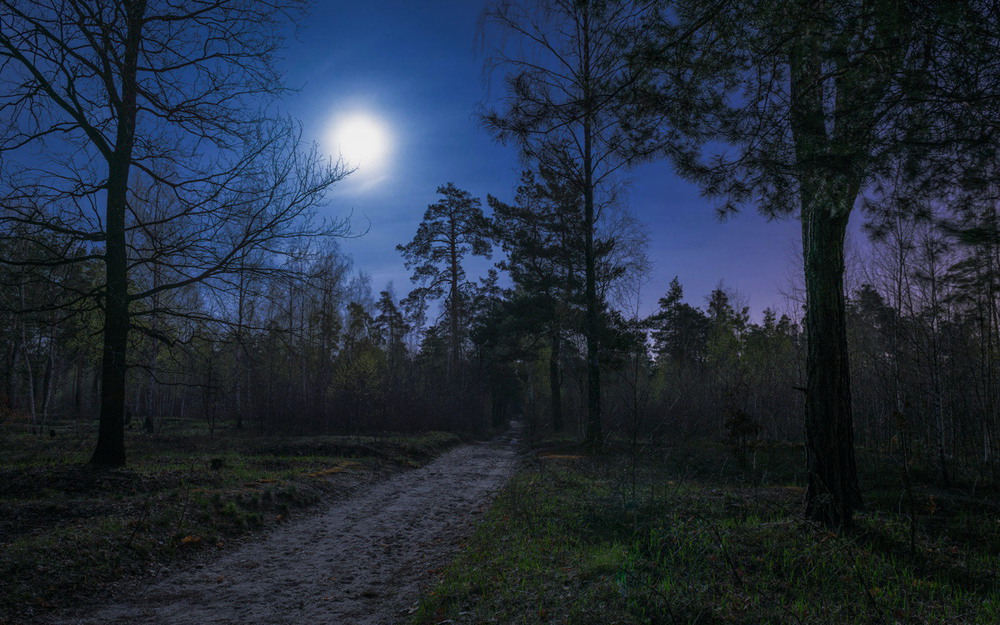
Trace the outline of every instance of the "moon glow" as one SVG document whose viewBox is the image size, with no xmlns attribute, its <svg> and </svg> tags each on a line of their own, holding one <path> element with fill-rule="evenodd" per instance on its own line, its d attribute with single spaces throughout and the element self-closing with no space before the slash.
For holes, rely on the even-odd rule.
<svg viewBox="0 0 1000 625">
<path fill-rule="evenodd" d="M 385 165 L 391 147 L 391 143 L 387 127 L 382 121 L 367 113 L 354 113 L 340 118 L 334 121 L 329 139 L 332 146 L 348 166 L 355 167 L 362 173 L 368 174 L 375 173 Z"/>
</svg>

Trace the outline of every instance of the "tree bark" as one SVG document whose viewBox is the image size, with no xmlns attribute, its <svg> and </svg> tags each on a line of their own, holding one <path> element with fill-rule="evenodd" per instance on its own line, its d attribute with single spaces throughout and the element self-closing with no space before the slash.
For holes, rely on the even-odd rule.
<svg viewBox="0 0 1000 625">
<path fill-rule="evenodd" d="M 598 309 L 598 301 L 596 293 L 596 274 L 593 229 L 594 225 L 593 204 L 593 190 L 588 188 L 585 197 L 586 212 L 585 277 L 585 300 L 586 312 L 585 327 L 587 354 L 588 406 L 586 436 L 586 444 L 592 451 L 600 448 L 602 444 L 601 383 L 598 334 L 599 330 Z"/>
<path fill-rule="evenodd" d="M 125 392 L 127 368 L 126 361 L 127 340 L 129 325 L 125 228 L 127 164 L 117 166 L 108 181 L 106 253 L 105 257 L 106 275 L 105 312 L 103 331 L 102 375 L 100 397 L 101 403 L 98 439 L 96 448 L 90 460 L 91 464 L 109 467 L 117 467 L 125 465 L 124 432 Z"/>
<path fill-rule="evenodd" d="M 235 361 L 235 428 L 241 431 L 244 427 L 244 374 L 243 361 L 247 358 L 243 334 L 243 326 L 245 311 L 246 289 L 245 269 L 239 272 L 237 311 L 237 318 L 236 337 L 237 349 Z"/>
<path fill-rule="evenodd" d="M 34 374 L 29 349 L 26 328 L 26 322 L 22 319 L 20 324 L 21 334 L 21 350 L 27 374 L 27 394 L 32 426 L 32 433 L 38 436 L 41 432 L 36 407 Z M 21 292 L 22 308 L 24 305 L 24 288 L 22 285 Z"/>
<path fill-rule="evenodd" d="M 832 527 L 846 527 L 852 524 L 853 512 L 861 508 L 862 500 L 856 473 L 844 297 L 843 288 L 844 260 L 843 245 L 850 212 L 848 205 L 836 210 L 828 203 L 816 197 L 804 200 L 802 214 L 804 258 L 805 262 L 807 358 L 807 385 L 805 414 L 807 466 L 806 516 Z"/>
</svg>

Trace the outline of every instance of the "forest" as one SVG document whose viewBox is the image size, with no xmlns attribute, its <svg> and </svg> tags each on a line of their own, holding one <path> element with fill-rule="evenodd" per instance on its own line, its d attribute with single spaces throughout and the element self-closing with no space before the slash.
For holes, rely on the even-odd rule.
<svg viewBox="0 0 1000 625">
<path fill-rule="evenodd" d="M 129 555 L 104 571 L 90 553 L 68 568 L 117 585 L 128 560 L 173 563 L 190 543 L 223 544 L 295 511 L 323 505 L 340 482 L 280 505 L 247 499 L 240 482 L 270 488 L 354 470 L 373 479 L 428 463 L 451 446 L 494 439 L 514 426 L 521 459 L 474 534 L 401 622 L 773 622 L 990 623 L 1000 614 L 995 563 L 1000 551 L 1000 256 L 1000 6 L 993 2 L 765 0 L 522 0 L 483 3 L 477 27 L 489 96 L 473 114 L 481 132 L 518 155 L 514 188 L 475 188 L 458 180 L 422 181 L 436 200 L 410 207 L 420 223 L 380 253 L 404 265 L 410 282 L 379 284 L 343 249 L 346 238 L 366 236 L 329 196 L 357 172 L 349 161 L 327 157 L 276 104 L 287 92 L 279 63 L 288 24 L 309 19 L 299 1 L 0 0 L 0 440 L 0 507 L 11 520 L 0 523 L 1 623 L 21 623 L 67 607 L 54 597 L 80 581 L 37 594 L 54 552 L 31 542 L 53 527 L 93 534 L 87 506 L 130 488 L 128 509 L 111 513 Z M 679 277 L 686 267 L 652 267 L 654 235 L 629 200 L 630 171 L 660 161 L 701 191 L 706 209 L 735 224 L 746 211 L 801 224 L 801 243 L 779 305 L 754 310 L 723 274 L 711 292 L 691 292 Z M 206 492 L 204 522 L 188 511 L 194 486 Z M 284 473 L 254 458 L 280 455 Z M 72 484 L 97 484 L 78 502 Z"/>
<path fill-rule="evenodd" d="M 416 259 L 415 276 L 429 278 L 402 298 L 387 289 L 375 294 L 369 281 L 334 244 L 294 259 L 296 272 L 244 277 L 215 293 L 194 285 L 175 295 L 168 319 L 149 314 L 151 329 L 132 336 L 125 427 L 154 434 L 189 421 L 202 421 L 210 429 L 245 429 L 267 433 L 359 433 L 442 430 L 485 432 L 521 415 L 538 434 L 563 432 L 582 439 L 586 433 L 586 349 L 582 333 L 583 287 L 571 279 L 577 261 L 553 244 L 573 235 L 558 231 L 558 219 L 576 225 L 573 203 L 541 220 L 537 203 L 554 201 L 527 173 L 530 189 L 522 186 L 515 206 L 489 198 L 495 214 L 485 218 L 478 199 L 452 186 L 442 187 L 442 201 L 430 207 L 416 239 L 399 248 Z M 998 267 L 1000 250 L 997 239 L 963 234 L 989 232 L 992 210 L 940 215 L 936 222 L 899 219 L 856 260 L 848 275 L 846 318 L 857 445 L 881 455 L 903 454 L 933 469 L 943 485 L 951 475 L 997 476 Z M 662 445 L 709 439 L 736 445 L 801 441 L 805 352 L 801 299 L 791 292 L 786 314 L 766 309 L 753 316 L 739 295 L 721 286 L 691 305 L 677 279 L 664 287 L 655 314 L 641 319 L 629 313 L 629 288 L 642 278 L 643 249 L 632 240 L 626 257 L 608 239 L 597 289 L 622 305 L 603 310 L 603 438 L 638 436 Z M 89 432 L 97 419 L 100 376 L 99 312 L 85 307 L 47 310 L 57 281 L 86 291 L 98 288 L 79 266 L 53 273 L 8 272 L 6 304 L 31 309 L 5 319 L 5 424 L 48 437 L 50 431 Z M 461 261 L 474 247 L 484 254 L 492 247 L 511 256 L 477 282 L 466 277 Z M 459 258 L 454 275 L 411 252 L 426 244 L 426 257 Z M 461 235 L 438 246 L 430 233 L 453 230 Z M 431 311 L 433 294 L 445 303 Z M 505 275 L 513 286 L 498 286 Z"/>
</svg>

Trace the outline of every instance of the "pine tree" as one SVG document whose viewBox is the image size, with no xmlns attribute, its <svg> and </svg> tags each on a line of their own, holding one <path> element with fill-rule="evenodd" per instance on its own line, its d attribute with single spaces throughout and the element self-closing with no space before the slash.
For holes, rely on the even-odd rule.
<svg viewBox="0 0 1000 625">
<path fill-rule="evenodd" d="M 543 336 L 547 339 L 550 400 L 550 416 L 553 429 L 557 432 L 563 429 L 561 367 L 562 349 L 567 333 L 581 329 L 579 310 L 584 299 L 584 235 L 580 220 L 581 198 L 573 189 L 544 169 L 541 173 L 541 182 L 531 170 L 523 172 L 513 205 L 507 204 L 494 197 L 488 199 L 494 213 L 494 231 L 508 258 L 498 266 L 508 272 L 515 286 L 507 305 L 507 313 L 519 320 L 517 331 L 523 335 Z"/>
<path fill-rule="evenodd" d="M 402 253 L 407 268 L 413 270 L 412 280 L 421 285 L 421 297 L 433 299 L 445 298 L 444 313 L 448 327 L 448 377 L 453 377 L 461 363 L 463 341 L 465 337 L 468 288 L 463 262 L 467 255 L 490 257 L 491 247 L 489 223 L 482 211 L 480 200 L 450 182 L 436 189 L 442 199 L 428 206 L 412 242 L 396 247 Z"/>
<path fill-rule="evenodd" d="M 656 34 L 637 48 L 636 63 L 659 65 L 658 77 L 649 83 L 649 112 L 670 118 L 669 134 L 683 140 L 672 142 L 670 153 L 683 174 L 699 182 L 708 195 L 720 198 L 723 214 L 752 203 L 770 216 L 794 214 L 801 220 L 806 294 L 807 380 L 806 386 L 807 516 L 835 527 L 849 525 L 862 500 L 856 469 L 843 285 L 844 241 L 850 216 L 867 191 L 873 208 L 888 204 L 908 206 L 921 194 L 942 193 L 953 179 L 964 179 L 967 166 L 994 157 L 999 116 L 994 95 L 999 84 L 996 13 L 977 3 L 847 2 L 746 0 L 722 3 L 679 0 L 668 3 Z M 730 152 L 711 157 L 705 153 L 721 142 L 733 147 Z"/>
<path fill-rule="evenodd" d="M 631 114 L 632 86 L 636 84 L 635 67 L 629 63 L 628 44 L 640 32 L 652 3 L 620 0 L 497 1 L 486 13 L 485 26 L 498 30 L 491 66 L 505 71 L 505 91 L 496 110 L 488 110 L 483 120 L 499 141 L 516 145 L 528 162 L 542 164 L 582 197 L 584 308 L 584 333 L 587 349 L 587 444 L 594 449 L 603 445 L 601 386 L 601 350 L 602 314 L 606 307 L 599 291 L 599 226 L 603 207 L 614 197 L 615 177 L 653 152 L 648 144 L 650 123 Z"/>
</svg>

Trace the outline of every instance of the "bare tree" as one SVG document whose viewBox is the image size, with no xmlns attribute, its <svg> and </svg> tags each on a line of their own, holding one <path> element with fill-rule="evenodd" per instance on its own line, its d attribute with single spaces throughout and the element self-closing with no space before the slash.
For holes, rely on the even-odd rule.
<svg viewBox="0 0 1000 625">
<path fill-rule="evenodd" d="M 342 167 L 324 161 L 314 152 L 302 152 L 295 124 L 269 116 L 267 105 L 283 89 L 274 62 L 283 23 L 300 15 L 305 4 L 299 0 L 220 0 L 185 4 L 166 0 L 40 0 L 32 3 L 0 1 L 0 130 L 2 230 L 14 228 L 34 246 L 31 258 L 2 257 L 4 263 L 52 266 L 74 263 L 98 263 L 104 275 L 95 291 L 72 296 L 95 298 L 104 313 L 100 429 L 92 464 L 117 467 L 125 463 L 123 427 L 129 331 L 133 328 L 156 332 L 151 326 L 133 324 L 137 302 L 151 300 L 165 292 L 198 283 L 225 285 L 249 249 L 278 254 L 289 240 L 309 235 L 334 233 L 341 224 L 311 224 L 307 219 L 327 188 L 347 173 Z M 159 304 L 142 310 L 143 316 L 165 312 Z M 49 246 L 52 234 L 62 235 L 66 245 Z M 148 283 L 136 278 L 155 275 Z"/>
</svg>

